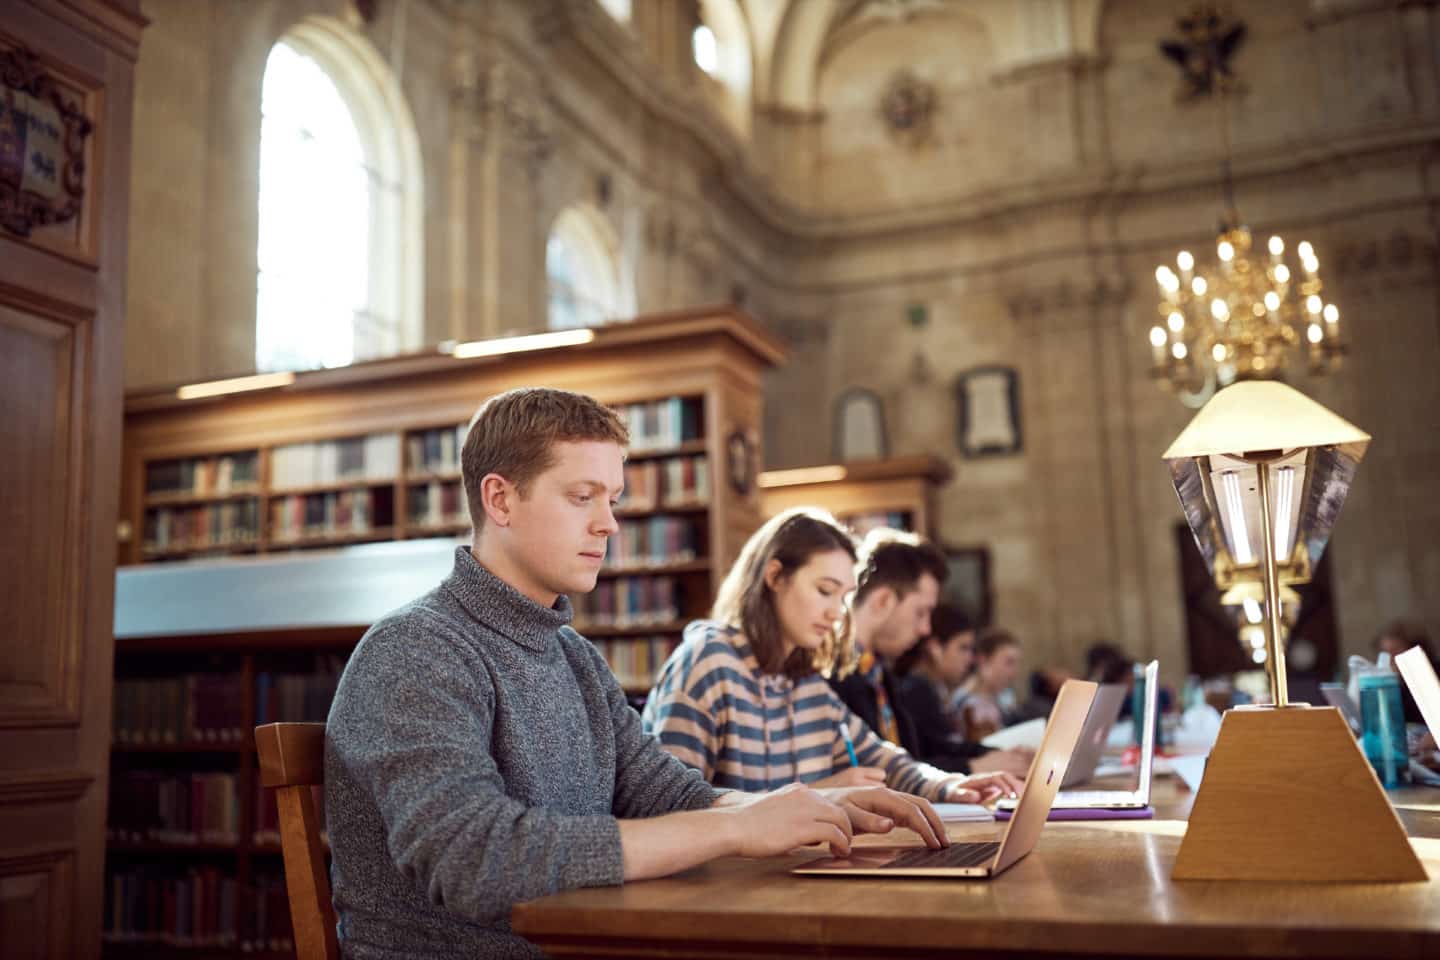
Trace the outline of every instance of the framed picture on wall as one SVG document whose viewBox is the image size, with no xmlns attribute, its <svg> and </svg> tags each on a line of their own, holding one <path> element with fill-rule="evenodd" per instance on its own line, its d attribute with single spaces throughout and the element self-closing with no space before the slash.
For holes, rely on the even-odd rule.
<svg viewBox="0 0 1440 960">
<path fill-rule="evenodd" d="M 989 551 L 987 546 L 965 546 L 941 545 L 946 557 L 948 573 L 941 591 L 941 602 L 957 607 L 965 611 L 977 626 L 987 626 L 991 623 L 992 609 Z"/>
<path fill-rule="evenodd" d="M 876 392 L 859 386 L 846 389 L 836 399 L 832 456 L 837 462 L 886 457 L 888 453 L 888 441 L 882 401 Z"/>
<path fill-rule="evenodd" d="M 998 456 L 1019 453 L 1023 447 L 1017 372 L 1013 368 L 998 366 L 976 367 L 960 374 L 956 382 L 958 449 L 966 457 Z"/>
</svg>

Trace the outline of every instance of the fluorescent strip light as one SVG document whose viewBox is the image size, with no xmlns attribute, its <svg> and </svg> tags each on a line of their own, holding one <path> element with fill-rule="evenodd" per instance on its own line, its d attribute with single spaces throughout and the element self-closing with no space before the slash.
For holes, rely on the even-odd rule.
<svg viewBox="0 0 1440 960">
<path fill-rule="evenodd" d="M 591 342 L 595 339 L 595 331 L 591 329 L 578 329 L 467 342 L 456 345 L 451 352 L 455 358 L 464 359 L 493 356 L 558 347 L 579 345 Z"/>
<path fill-rule="evenodd" d="M 1278 563 L 1288 561 L 1296 526 L 1291 520 L 1295 499 L 1295 469 L 1290 466 L 1283 466 L 1276 470 L 1278 488 L 1277 492 L 1274 522 L 1275 526 L 1275 558 Z"/>
<path fill-rule="evenodd" d="M 826 466 L 770 471 L 760 474 L 757 480 L 758 487 L 771 488 L 813 483 L 844 480 L 847 476 L 846 467 L 839 465 Z"/>
<path fill-rule="evenodd" d="M 177 398 L 184 400 L 194 399 L 287 386 L 294 382 L 295 376 L 294 372 L 279 372 L 186 385 L 177 389 Z"/>
<path fill-rule="evenodd" d="M 1239 565 L 1247 565 L 1255 561 L 1250 545 L 1241 495 L 1239 477 L 1236 471 L 1231 470 L 1222 474 L 1222 487 L 1225 495 L 1234 559 Z"/>
</svg>

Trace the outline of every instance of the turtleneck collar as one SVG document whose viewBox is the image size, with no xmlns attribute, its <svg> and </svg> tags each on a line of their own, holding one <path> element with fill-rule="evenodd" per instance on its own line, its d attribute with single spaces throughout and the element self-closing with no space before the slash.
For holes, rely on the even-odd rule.
<svg viewBox="0 0 1440 960">
<path fill-rule="evenodd" d="M 443 585 L 476 621 L 526 648 L 541 652 L 546 651 L 559 629 L 572 621 L 573 612 L 569 598 L 561 594 L 553 607 L 543 607 L 520 592 L 482 566 L 464 545 L 456 548 L 454 568 Z"/>
</svg>

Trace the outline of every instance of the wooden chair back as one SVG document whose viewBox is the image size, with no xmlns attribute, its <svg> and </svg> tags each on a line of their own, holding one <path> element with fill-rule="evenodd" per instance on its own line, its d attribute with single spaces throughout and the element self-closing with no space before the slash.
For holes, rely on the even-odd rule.
<svg viewBox="0 0 1440 960">
<path fill-rule="evenodd" d="M 269 723 L 254 728 L 262 785 L 275 788 L 285 876 L 298 960 L 339 960 L 336 924 L 313 788 L 323 784 L 325 723 Z"/>
</svg>

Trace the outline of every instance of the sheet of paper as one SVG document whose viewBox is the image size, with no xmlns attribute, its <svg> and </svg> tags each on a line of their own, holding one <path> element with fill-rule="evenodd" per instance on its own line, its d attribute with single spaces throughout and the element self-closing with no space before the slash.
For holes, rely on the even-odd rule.
<svg viewBox="0 0 1440 960">
<path fill-rule="evenodd" d="M 993 749 L 1010 749 L 1016 747 L 1026 747 L 1037 750 L 1043 737 L 1046 722 L 1045 718 L 1037 718 L 999 730 L 982 740 L 982 744 Z"/>
<path fill-rule="evenodd" d="M 1170 765 L 1174 773 L 1181 778 L 1189 789 L 1193 792 L 1198 791 L 1204 771 L 1206 756 L 1188 755 L 1186 756 L 1177 756 L 1170 758 Z"/>
</svg>

